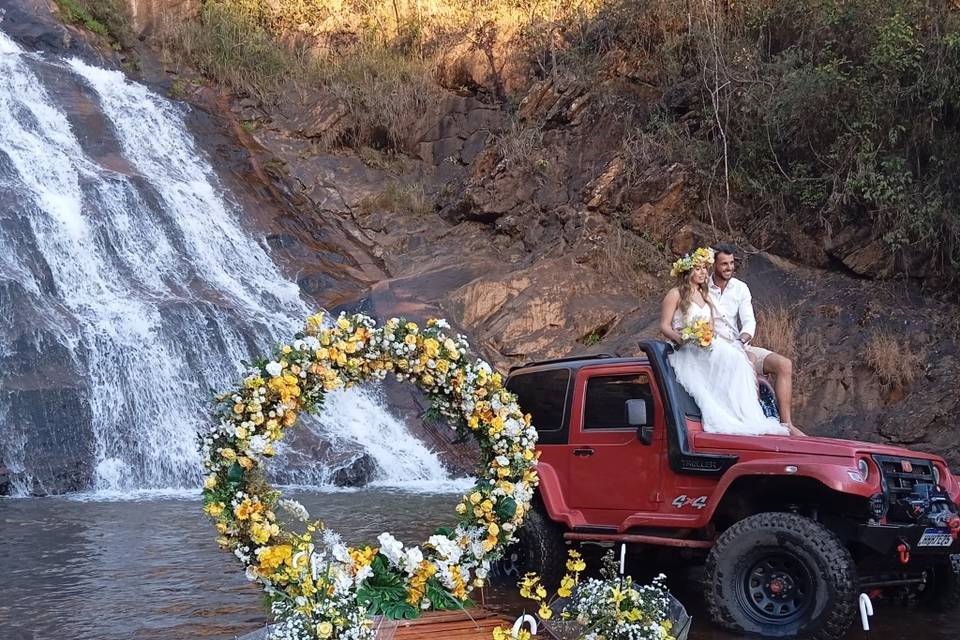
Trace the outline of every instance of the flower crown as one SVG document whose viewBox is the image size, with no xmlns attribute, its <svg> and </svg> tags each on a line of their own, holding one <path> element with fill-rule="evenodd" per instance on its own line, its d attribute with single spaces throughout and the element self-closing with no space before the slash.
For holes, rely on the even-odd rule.
<svg viewBox="0 0 960 640">
<path fill-rule="evenodd" d="M 673 263 L 670 274 L 673 277 L 691 270 L 696 267 L 711 265 L 714 263 L 714 250 L 709 248 L 700 247 L 691 253 L 687 254 Z"/>
</svg>

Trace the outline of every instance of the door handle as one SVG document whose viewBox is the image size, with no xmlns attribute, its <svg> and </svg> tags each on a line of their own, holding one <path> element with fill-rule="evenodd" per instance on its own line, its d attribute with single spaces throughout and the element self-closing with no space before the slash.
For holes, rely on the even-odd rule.
<svg viewBox="0 0 960 640">
<path fill-rule="evenodd" d="M 586 447 L 584 448 L 577 448 L 573 450 L 573 455 L 580 457 L 585 457 L 593 455 L 595 452 L 593 448 Z"/>
</svg>

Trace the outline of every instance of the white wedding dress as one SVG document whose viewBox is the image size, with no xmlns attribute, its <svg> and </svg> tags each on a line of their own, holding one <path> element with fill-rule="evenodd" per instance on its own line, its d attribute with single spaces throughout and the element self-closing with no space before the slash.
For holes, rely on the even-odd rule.
<svg viewBox="0 0 960 640">
<path fill-rule="evenodd" d="M 741 435 L 789 435 L 789 429 L 773 418 L 765 416 L 758 400 L 756 376 L 752 365 L 743 349 L 731 342 L 715 337 L 710 351 L 691 343 L 685 345 L 668 356 L 668 360 L 674 369 L 679 382 L 697 403 L 701 411 L 704 432 Z M 692 301 L 684 318 L 678 309 L 673 318 L 673 327 L 678 331 L 691 322 L 698 319 L 711 320 L 712 312 L 709 305 L 701 306 Z"/>
</svg>

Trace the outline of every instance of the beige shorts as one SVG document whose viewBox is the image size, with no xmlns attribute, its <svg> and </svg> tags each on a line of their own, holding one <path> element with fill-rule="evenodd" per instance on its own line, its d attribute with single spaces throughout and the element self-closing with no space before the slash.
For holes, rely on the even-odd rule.
<svg viewBox="0 0 960 640">
<path fill-rule="evenodd" d="M 756 373 L 761 376 L 764 374 L 763 366 L 766 358 L 774 352 L 764 348 L 754 346 L 749 344 L 743 346 L 749 355 L 754 365 Z"/>
</svg>

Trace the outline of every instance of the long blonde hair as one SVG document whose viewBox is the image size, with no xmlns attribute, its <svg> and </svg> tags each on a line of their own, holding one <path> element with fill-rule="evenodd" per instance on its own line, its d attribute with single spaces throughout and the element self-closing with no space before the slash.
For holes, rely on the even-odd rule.
<svg viewBox="0 0 960 640">
<path fill-rule="evenodd" d="M 682 316 L 685 316 L 691 304 L 691 280 L 694 270 L 691 269 L 678 274 L 676 277 L 677 286 L 680 296 L 678 304 L 678 308 Z M 712 325 L 715 308 L 709 294 L 709 274 L 708 278 L 698 287 L 705 302 L 711 309 L 711 323 Z"/>
</svg>

